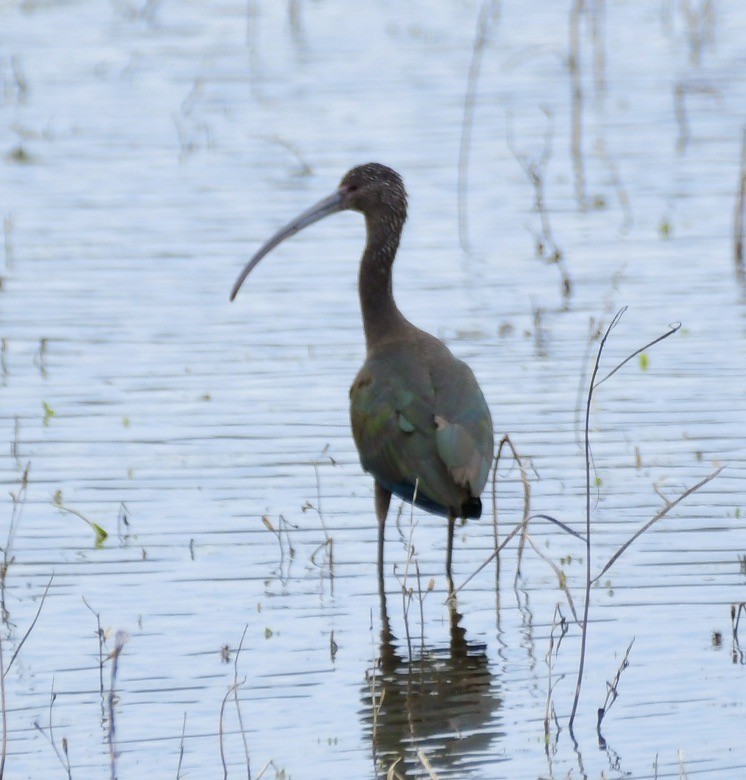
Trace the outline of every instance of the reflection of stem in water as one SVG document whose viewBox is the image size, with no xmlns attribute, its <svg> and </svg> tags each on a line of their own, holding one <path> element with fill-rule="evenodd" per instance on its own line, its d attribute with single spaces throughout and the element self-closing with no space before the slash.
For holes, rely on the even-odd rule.
<svg viewBox="0 0 746 780">
<path fill-rule="evenodd" d="M 623 216 L 623 220 L 619 229 L 621 234 L 626 234 L 632 226 L 633 222 L 633 217 L 627 193 L 620 176 L 617 167 L 609 154 L 603 139 L 600 137 L 596 143 L 596 152 L 599 157 L 606 165 L 618 198 L 619 204 L 622 210 Z"/>
<path fill-rule="evenodd" d="M 541 227 L 541 234 L 534 233 L 537 256 L 549 264 L 556 264 L 560 274 L 563 299 L 567 300 L 572 293 L 572 283 L 564 262 L 563 253 L 554 238 L 545 201 L 544 186 L 546 170 L 551 157 L 552 125 L 553 114 L 550 109 L 543 106 L 542 110 L 547 118 L 547 126 L 544 138 L 544 147 L 538 159 L 530 161 L 526 155 L 518 151 L 515 144 L 510 115 L 507 124 L 507 141 L 510 151 L 522 167 L 534 190 L 534 207 L 539 216 Z"/>
<path fill-rule="evenodd" d="M 682 13 L 686 21 L 690 48 L 690 60 L 693 66 L 699 65 L 704 44 L 711 42 L 713 37 L 714 13 L 712 0 L 701 0 L 698 8 L 694 8 L 689 0 L 683 0 L 681 7 Z"/>
<path fill-rule="evenodd" d="M 580 18 L 584 10 L 584 0 L 573 0 L 570 18 L 569 67 L 571 79 L 571 154 L 575 175 L 576 200 L 580 209 L 586 209 L 585 183 L 584 164 L 582 146 L 582 116 L 583 102 L 582 79 L 580 56 Z"/>
<path fill-rule="evenodd" d="M 592 4 L 591 15 L 593 50 L 594 80 L 597 100 L 602 100 L 605 95 L 606 89 L 605 62 L 605 0 L 594 0 Z"/>
<path fill-rule="evenodd" d="M 476 98 L 476 89 L 484 50 L 487 40 L 487 33 L 497 14 L 499 4 L 494 0 L 484 0 L 479 14 L 467 81 L 467 86 L 464 101 L 464 113 L 459 154 L 458 173 L 458 217 L 460 246 L 464 252 L 469 252 L 468 219 L 468 173 L 471 135 Z"/>
<path fill-rule="evenodd" d="M 116 632 L 115 642 L 115 646 L 109 657 L 111 661 L 111 675 L 110 688 L 107 701 L 108 703 L 108 719 L 107 740 L 109 748 L 111 780 L 116 780 L 117 776 L 117 764 L 118 752 L 116 744 L 115 713 L 115 705 L 118 700 L 116 692 L 116 683 L 118 671 L 118 665 L 120 656 L 128 638 L 126 632 L 121 630 Z"/>
<path fill-rule="evenodd" d="M 318 551 L 324 548 L 329 567 L 329 577 L 331 590 L 333 595 L 334 579 L 334 541 L 328 531 L 325 521 L 322 505 L 322 495 L 319 470 L 320 460 L 317 459 L 311 462 L 315 473 L 316 491 L 316 505 L 315 508 L 308 500 L 301 510 L 305 511 L 309 508 L 314 508 L 318 514 L 322 529 L 326 540 L 316 548 L 311 556 L 311 562 L 317 566 L 315 558 Z M 329 451 L 329 444 L 326 444 L 318 458 L 323 457 Z M 333 466 L 337 465 L 335 460 L 331 456 L 327 456 L 330 462 Z"/>
<path fill-rule="evenodd" d="M 676 83 L 674 90 L 674 109 L 679 132 L 677 140 L 677 153 L 682 154 L 685 152 L 691 136 L 686 107 L 686 100 L 688 96 L 697 94 L 717 98 L 721 98 L 721 93 L 714 88 L 706 84 L 698 83 L 688 83 L 680 81 Z"/>
<path fill-rule="evenodd" d="M 734 218 L 734 258 L 736 271 L 742 282 L 746 276 L 746 267 L 744 255 L 744 243 L 746 227 L 746 126 L 742 133 L 741 145 L 740 178 Z"/>
<path fill-rule="evenodd" d="M 276 530 L 268 516 L 263 516 L 262 521 L 264 525 L 277 539 L 280 550 L 280 560 L 277 572 L 283 585 L 288 582 L 290 568 L 295 555 L 295 550 L 290 540 L 288 529 L 289 524 L 282 514 L 278 520 L 278 527 Z M 286 556 L 285 549 L 286 545 L 288 550 L 286 567 Z"/>
<path fill-rule="evenodd" d="M 601 707 L 597 711 L 597 725 L 596 727 L 600 750 L 606 748 L 606 741 L 601 732 L 601 727 L 603 719 L 615 702 L 619 695 L 619 683 L 623 672 L 629 665 L 629 655 L 635 640 L 633 638 L 630 642 L 623 658 L 612 681 L 607 683 L 607 688 L 605 700 Z"/>
<path fill-rule="evenodd" d="M 5 269 L 7 270 L 11 268 L 13 264 L 13 247 L 12 234 L 14 222 L 14 218 L 10 213 L 3 218 L 4 236 Z"/>
<path fill-rule="evenodd" d="M 551 756 L 556 750 L 557 742 L 559 738 L 560 728 L 552 698 L 555 686 L 565 677 L 564 673 L 553 679 L 554 660 L 557 656 L 562 642 L 568 631 L 568 626 L 567 622 L 562 614 L 560 604 L 556 604 L 554 611 L 550 633 L 548 650 L 545 659 L 548 671 L 547 694 L 544 722 L 545 748 L 546 757 L 549 763 L 549 777 L 553 776 L 551 764 Z M 554 742 L 552 744 L 551 733 L 552 724 L 554 724 L 555 732 Z"/>
</svg>

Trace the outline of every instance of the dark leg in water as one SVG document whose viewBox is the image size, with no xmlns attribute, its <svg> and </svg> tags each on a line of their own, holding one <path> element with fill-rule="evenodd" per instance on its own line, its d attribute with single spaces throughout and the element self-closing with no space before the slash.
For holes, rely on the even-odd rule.
<svg viewBox="0 0 746 780">
<path fill-rule="evenodd" d="M 455 521 L 455 517 L 452 515 L 448 517 L 448 531 L 447 548 L 446 571 L 449 587 L 449 591 L 453 591 L 453 583 L 451 567 Z"/>
<path fill-rule="evenodd" d="M 378 570 L 379 588 L 383 591 L 384 532 L 385 523 L 389 508 L 392 493 L 377 482 L 375 484 L 375 506 L 378 523 Z"/>
</svg>

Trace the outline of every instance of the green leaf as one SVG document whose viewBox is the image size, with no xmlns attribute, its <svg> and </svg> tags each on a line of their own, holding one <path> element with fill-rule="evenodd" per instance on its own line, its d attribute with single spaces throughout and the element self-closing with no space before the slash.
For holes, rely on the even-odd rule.
<svg viewBox="0 0 746 780">
<path fill-rule="evenodd" d="M 647 353 L 642 352 L 639 356 L 639 362 L 641 370 L 647 371 L 649 366 L 649 358 Z"/>
<path fill-rule="evenodd" d="M 48 427 L 50 419 L 55 416 L 54 410 L 50 407 L 48 403 L 42 400 L 43 411 L 44 411 L 43 425 Z"/>
<path fill-rule="evenodd" d="M 108 532 L 99 525 L 93 522 L 90 523 L 90 524 L 95 534 L 95 547 L 100 550 L 108 537 Z"/>
</svg>

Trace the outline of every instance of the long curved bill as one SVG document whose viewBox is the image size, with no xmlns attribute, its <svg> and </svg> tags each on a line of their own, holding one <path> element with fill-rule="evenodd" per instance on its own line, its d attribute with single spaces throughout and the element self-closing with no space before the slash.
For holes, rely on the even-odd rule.
<svg viewBox="0 0 746 780">
<path fill-rule="evenodd" d="M 294 235 L 306 227 L 329 215 L 344 210 L 344 194 L 338 191 L 319 202 L 301 214 L 273 235 L 255 254 L 242 270 L 234 285 L 229 299 L 233 301 L 246 278 L 255 267 L 269 252 L 286 239 Z"/>
</svg>

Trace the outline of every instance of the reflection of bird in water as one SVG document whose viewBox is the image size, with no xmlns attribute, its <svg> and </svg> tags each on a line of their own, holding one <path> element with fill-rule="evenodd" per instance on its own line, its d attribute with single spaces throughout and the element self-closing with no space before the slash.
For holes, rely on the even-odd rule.
<svg viewBox="0 0 746 780">
<path fill-rule="evenodd" d="M 460 626 L 461 615 L 450 607 L 450 645 L 446 648 L 422 648 L 408 658 L 399 654 L 396 639 L 391 630 L 387 612 L 385 594 L 381 590 L 381 644 L 377 668 L 370 673 L 362 694 L 364 707 L 363 716 L 372 746 L 376 777 L 385 778 L 394 764 L 390 777 L 412 778 L 429 776 L 417 752 L 422 752 L 439 778 L 465 778 L 476 775 L 480 766 L 496 763 L 493 740 L 501 736 L 497 712 L 502 705 L 483 644 L 467 641 L 465 629 Z"/>
</svg>

